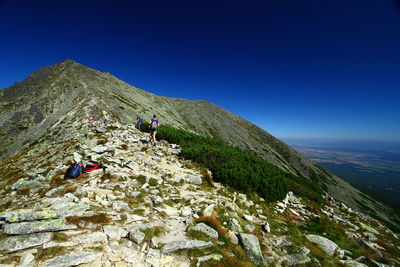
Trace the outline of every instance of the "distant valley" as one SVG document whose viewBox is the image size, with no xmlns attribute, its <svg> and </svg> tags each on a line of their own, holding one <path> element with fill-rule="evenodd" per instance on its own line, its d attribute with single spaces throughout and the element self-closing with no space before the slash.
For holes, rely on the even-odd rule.
<svg viewBox="0 0 400 267">
<path fill-rule="evenodd" d="M 375 198 L 381 200 L 394 208 L 400 213 L 400 142 L 390 142 L 354 141 L 333 141 L 321 140 L 299 139 L 285 139 L 283 140 L 301 153 L 310 158 L 317 163 L 356 186 Z"/>
</svg>

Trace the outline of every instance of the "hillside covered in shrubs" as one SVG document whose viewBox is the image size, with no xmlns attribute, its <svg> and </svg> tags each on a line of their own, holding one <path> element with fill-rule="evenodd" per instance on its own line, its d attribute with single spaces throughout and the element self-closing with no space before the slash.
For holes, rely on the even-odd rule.
<svg viewBox="0 0 400 267">
<path fill-rule="evenodd" d="M 290 189 L 300 195 L 318 202 L 322 200 L 322 190 L 307 179 L 303 177 L 296 177 L 267 162 L 251 151 L 247 151 L 227 144 L 215 138 L 201 136 L 193 133 L 163 125 L 158 128 L 157 138 L 173 143 L 179 144 L 182 149 L 181 156 L 200 164 L 212 171 L 214 180 L 247 193 L 257 193 L 266 200 L 271 202 L 283 199 Z M 143 123 L 141 129 L 148 132 L 149 127 L 147 123 Z"/>
</svg>

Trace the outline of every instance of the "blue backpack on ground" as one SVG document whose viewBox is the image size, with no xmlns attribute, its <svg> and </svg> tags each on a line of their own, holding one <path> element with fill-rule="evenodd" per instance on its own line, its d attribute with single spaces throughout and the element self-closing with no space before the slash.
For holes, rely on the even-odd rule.
<svg viewBox="0 0 400 267">
<path fill-rule="evenodd" d="M 77 163 L 73 163 L 73 164 L 69 166 L 64 176 L 64 179 L 76 179 L 82 172 L 83 171 L 81 166 L 78 164 Z"/>
</svg>

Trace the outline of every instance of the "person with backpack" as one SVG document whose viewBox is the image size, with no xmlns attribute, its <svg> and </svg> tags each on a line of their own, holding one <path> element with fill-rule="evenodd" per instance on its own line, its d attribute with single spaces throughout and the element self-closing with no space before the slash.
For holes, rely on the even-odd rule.
<svg viewBox="0 0 400 267">
<path fill-rule="evenodd" d="M 138 115 L 137 114 L 136 123 L 136 128 L 139 130 L 141 130 L 141 125 L 143 122 L 143 118 Z"/>
<path fill-rule="evenodd" d="M 153 117 L 150 122 L 149 120 L 150 134 L 150 138 L 149 143 L 153 143 L 153 145 L 156 145 L 156 135 L 157 129 L 159 126 L 159 122 L 156 115 L 153 115 Z"/>
</svg>

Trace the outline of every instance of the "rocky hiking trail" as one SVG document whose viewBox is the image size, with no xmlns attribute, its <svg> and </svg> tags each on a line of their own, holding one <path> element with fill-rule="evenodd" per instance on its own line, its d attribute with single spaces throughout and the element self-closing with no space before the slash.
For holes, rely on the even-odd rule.
<svg viewBox="0 0 400 267">
<path fill-rule="evenodd" d="M 399 236 L 380 223 L 352 210 L 325 194 L 328 204 L 319 209 L 309 201 L 300 199 L 290 192 L 284 200 L 276 203 L 268 203 L 256 196 L 251 197 L 212 181 L 212 174 L 204 168 L 179 157 L 180 147 L 161 140 L 157 146 L 147 146 L 148 135 L 137 130 L 131 125 L 116 123 L 91 127 L 77 123 L 69 127 L 59 126 L 37 145 L 28 148 L 14 157 L 5 161 L 1 171 L 0 228 L 0 266 L 208 266 L 218 264 L 222 266 L 250 266 L 254 265 L 291 266 L 295 265 L 314 266 L 334 265 L 355 266 L 400 266 L 399 251 Z M 310 221 L 322 217 L 345 232 L 346 238 L 357 242 L 369 255 L 359 255 L 342 247 L 326 237 L 299 230 Z M 104 163 L 108 168 L 81 175 L 76 180 L 63 180 L 63 174 L 73 160 L 86 162 L 87 158 Z M 65 127 L 66 131 L 61 141 L 57 133 Z M 385 264 L 374 259 L 381 259 Z"/>
</svg>

